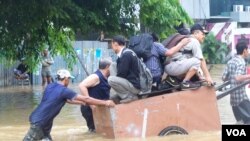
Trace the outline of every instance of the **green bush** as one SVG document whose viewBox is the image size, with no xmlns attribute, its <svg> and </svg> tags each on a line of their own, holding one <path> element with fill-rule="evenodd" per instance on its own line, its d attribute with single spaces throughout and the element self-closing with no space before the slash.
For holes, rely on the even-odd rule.
<svg viewBox="0 0 250 141">
<path fill-rule="evenodd" d="M 210 64 L 222 64 L 226 63 L 226 57 L 228 53 L 229 50 L 226 44 L 219 41 L 216 38 L 212 33 L 209 33 L 206 37 L 204 42 L 202 46 L 202 49 L 204 57 L 205 58 L 207 63 Z"/>
</svg>

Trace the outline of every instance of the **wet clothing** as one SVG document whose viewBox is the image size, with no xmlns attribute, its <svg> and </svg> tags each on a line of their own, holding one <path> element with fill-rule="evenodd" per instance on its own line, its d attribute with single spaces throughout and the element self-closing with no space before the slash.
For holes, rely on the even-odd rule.
<svg viewBox="0 0 250 141">
<path fill-rule="evenodd" d="M 246 92 L 245 87 L 242 87 L 230 93 L 230 104 L 231 104 L 234 115 L 237 121 L 242 120 L 243 120 L 245 124 L 250 124 L 250 102 L 247 96 Z M 236 76 L 241 75 L 246 75 L 246 65 L 247 65 L 243 57 L 238 55 L 234 57 L 228 62 L 226 67 L 223 73 L 222 78 L 223 80 L 227 80 L 230 81 L 230 86 L 231 88 L 235 87 L 239 85 L 244 82 L 237 82 L 235 78 Z"/>
<path fill-rule="evenodd" d="M 37 126 L 42 129 L 44 136 L 50 136 L 50 134 L 53 123 L 54 118 L 58 115 L 60 111 L 65 104 L 67 100 L 73 100 L 77 95 L 75 92 L 69 89 L 63 85 L 58 83 L 52 83 L 48 85 L 45 90 L 41 102 L 32 113 L 29 118 L 30 124 L 31 122 L 31 128 L 33 124 L 34 125 Z"/>
<path fill-rule="evenodd" d="M 104 100 L 108 100 L 110 96 L 110 88 L 111 88 L 108 83 L 107 79 L 103 75 L 100 70 L 98 70 L 94 73 L 98 76 L 100 83 L 93 87 L 88 88 L 89 96 L 97 99 Z M 92 109 L 87 105 L 82 105 L 81 107 L 81 111 L 82 115 L 85 119 L 88 127 L 90 131 L 93 130 L 91 131 L 95 130 L 94 122 L 93 118 Z"/>
<path fill-rule="evenodd" d="M 95 130 L 94 119 L 93 120 L 93 115 L 91 107 L 86 105 L 87 106 L 83 105 L 82 105 L 80 110 L 81 110 L 82 115 L 84 118 L 86 122 L 87 126 L 89 130 L 90 131 L 91 131 Z"/>
<path fill-rule="evenodd" d="M 23 140 L 24 141 L 35 141 L 43 139 L 44 140 L 48 141 L 52 141 L 52 139 L 50 135 L 50 134 L 46 136 L 45 136 L 43 131 L 41 127 L 37 126 L 38 125 L 31 124 L 31 126 L 28 132 Z"/>
</svg>

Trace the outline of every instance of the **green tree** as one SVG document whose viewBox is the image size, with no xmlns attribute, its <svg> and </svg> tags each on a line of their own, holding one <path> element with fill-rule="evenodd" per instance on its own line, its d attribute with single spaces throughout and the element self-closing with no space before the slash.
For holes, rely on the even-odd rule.
<svg viewBox="0 0 250 141">
<path fill-rule="evenodd" d="M 210 33 L 206 36 L 206 37 L 204 42 L 202 46 L 202 49 L 205 60 L 206 58 L 207 63 L 212 64 L 216 64 L 225 63 L 226 57 L 226 56 L 228 53 L 228 48 L 226 44 L 219 41 L 215 38 L 214 34 Z"/>
<path fill-rule="evenodd" d="M 192 24 L 193 22 L 189 17 L 185 11 L 181 6 L 178 0 L 142 0 L 141 3 L 140 18 L 140 22 L 150 29 L 150 31 L 155 31 L 153 32 L 159 33 L 162 38 L 165 38 L 171 34 L 175 32 L 176 32 L 175 27 L 176 26 L 180 25 L 181 23 L 188 24 Z"/>
<path fill-rule="evenodd" d="M 85 38 L 90 33 L 98 33 L 103 30 L 107 35 L 121 34 L 128 36 L 135 33 L 139 22 L 150 29 L 150 31 L 158 32 L 163 38 L 174 31 L 174 26 L 178 25 L 182 22 L 187 24 L 192 22 L 182 8 L 177 0 L 0 0 L 0 49 L 1 53 L 0 58 L 2 60 L 7 60 L 6 63 L 10 64 L 23 57 L 26 57 L 26 62 L 29 66 L 31 70 L 34 69 L 40 60 L 42 50 L 47 46 L 52 55 L 62 54 L 70 66 L 77 60 L 71 43 L 74 39 L 77 32 L 81 32 Z M 139 6 L 139 17 L 137 11 Z"/>
</svg>

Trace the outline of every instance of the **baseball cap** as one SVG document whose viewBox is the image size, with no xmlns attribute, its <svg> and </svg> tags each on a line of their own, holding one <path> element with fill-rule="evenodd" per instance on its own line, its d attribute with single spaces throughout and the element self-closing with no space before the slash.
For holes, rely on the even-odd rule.
<svg viewBox="0 0 250 141">
<path fill-rule="evenodd" d="M 199 30 L 205 34 L 208 34 L 209 33 L 204 27 L 199 24 L 194 24 L 191 28 L 190 30 L 192 34 L 194 32 L 192 31 Z"/>
<path fill-rule="evenodd" d="M 62 79 L 67 77 L 70 78 L 75 78 L 75 77 L 71 75 L 69 71 L 65 69 L 61 69 L 57 71 L 57 75 L 60 76 L 58 77 Z"/>
</svg>

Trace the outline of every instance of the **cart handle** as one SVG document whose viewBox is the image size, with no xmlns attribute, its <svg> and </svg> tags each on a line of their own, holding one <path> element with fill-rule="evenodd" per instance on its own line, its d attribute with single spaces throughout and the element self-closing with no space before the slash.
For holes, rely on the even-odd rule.
<svg viewBox="0 0 250 141">
<path fill-rule="evenodd" d="M 248 81 L 245 81 L 239 85 L 233 88 L 231 88 L 222 93 L 221 93 L 216 96 L 218 101 L 220 99 L 222 98 L 236 90 L 237 90 L 242 87 L 250 83 L 250 80 L 246 80 Z M 222 88 L 221 86 L 220 88 Z"/>
</svg>

